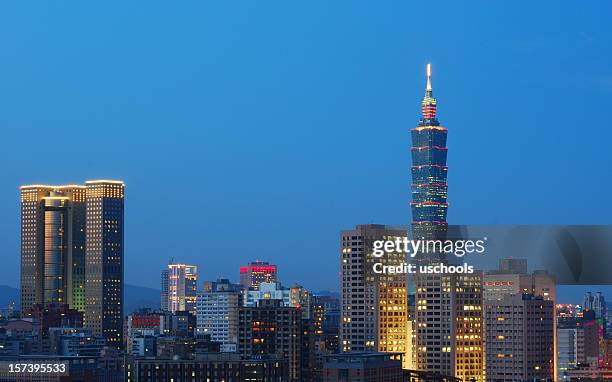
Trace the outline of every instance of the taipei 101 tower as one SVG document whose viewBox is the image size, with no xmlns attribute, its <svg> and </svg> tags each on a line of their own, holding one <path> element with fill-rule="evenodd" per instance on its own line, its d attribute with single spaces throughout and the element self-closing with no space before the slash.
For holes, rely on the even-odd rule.
<svg viewBox="0 0 612 382">
<path fill-rule="evenodd" d="M 447 129 L 440 126 L 436 114 L 437 100 L 432 96 L 431 73 L 431 65 L 427 64 L 427 79 L 426 92 L 422 102 L 422 116 L 417 127 L 411 130 L 412 142 L 412 201 L 411 205 L 412 217 L 412 232 L 415 239 L 445 239 L 447 227 L 447 169 Z"/>
</svg>

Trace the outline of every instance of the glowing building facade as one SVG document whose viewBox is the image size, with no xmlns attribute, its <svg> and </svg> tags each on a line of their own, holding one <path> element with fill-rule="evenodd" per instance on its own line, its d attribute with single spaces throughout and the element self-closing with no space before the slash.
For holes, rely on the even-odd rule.
<svg viewBox="0 0 612 382">
<path fill-rule="evenodd" d="M 85 227 L 86 203 L 85 187 L 80 185 L 53 186 L 39 185 L 21 186 L 21 276 L 20 291 L 22 311 L 26 312 L 38 304 L 45 306 L 52 304 L 67 304 L 73 309 L 83 312 L 85 308 Z"/>
<path fill-rule="evenodd" d="M 84 326 L 91 329 L 96 336 L 103 336 L 108 346 L 119 348 L 123 346 L 124 286 L 123 282 L 124 268 L 124 197 L 125 187 L 123 181 L 101 180 L 86 182 L 86 270 L 86 303 L 84 319 Z"/>
<path fill-rule="evenodd" d="M 267 262 L 257 261 L 256 262 L 252 262 L 245 265 L 240 268 L 240 284 L 246 289 L 258 290 L 260 283 L 277 283 L 277 266 Z"/>
<path fill-rule="evenodd" d="M 373 271 L 374 264 L 379 262 L 389 266 L 396 266 L 405 263 L 407 256 L 403 253 L 386 253 L 382 258 L 377 258 L 372 255 L 373 242 L 377 240 L 393 240 L 406 237 L 406 231 L 376 224 L 359 225 L 353 230 L 346 230 L 341 233 L 341 298 L 340 349 L 343 352 L 395 352 L 407 355 L 412 344 L 408 321 L 408 304 L 407 279 L 405 274 L 377 273 Z M 406 362 L 405 367 L 409 367 L 407 357 L 402 357 Z"/>
<path fill-rule="evenodd" d="M 431 66 L 427 65 L 427 77 L 426 94 L 422 101 L 422 116 L 417 127 L 411 130 L 412 144 L 412 165 L 411 169 L 412 179 L 412 200 L 411 204 L 412 218 L 412 228 L 414 236 L 418 238 L 440 238 L 445 234 L 447 227 L 447 170 L 447 129 L 439 125 L 436 113 L 437 101 L 433 96 L 431 82 Z"/>
<path fill-rule="evenodd" d="M 198 278 L 197 271 L 197 266 L 185 264 L 169 264 L 167 275 L 168 278 L 167 282 L 168 288 L 167 295 L 168 299 L 167 306 L 167 310 L 173 313 L 180 311 L 186 311 L 191 312 L 194 316 L 196 315 L 197 295 L 197 282 Z"/>
<path fill-rule="evenodd" d="M 27 185 L 21 187 L 21 227 L 22 245 L 21 268 L 21 300 L 24 314 L 36 305 L 66 304 L 71 308 L 84 313 L 84 326 L 91 329 L 94 336 L 104 336 L 108 345 L 120 348 L 123 342 L 123 254 L 124 182 L 109 180 L 96 180 L 80 185 L 49 186 L 45 185 Z"/>
</svg>

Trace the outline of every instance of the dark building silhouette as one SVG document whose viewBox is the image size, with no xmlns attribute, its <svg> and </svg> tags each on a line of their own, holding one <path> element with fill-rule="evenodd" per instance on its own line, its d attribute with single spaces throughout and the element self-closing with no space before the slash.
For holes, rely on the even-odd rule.
<svg viewBox="0 0 612 382">
<path fill-rule="evenodd" d="M 285 363 L 280 359 L 273 357 L 255 357 L 251 359 L 243 359 L 236 353 L 210 353 L 193 360 L 153 359 L 131 358 L 127 359 L 125 382 L 132 382 L 205 381 L 224 381 L 283 382 L 287 381 L 284 376 L 287 372 Z"/>
<path fill-rule="evenodd" d="M 246 359 L 258 356 L 275 356 L 284 360 L 288 363 L 288 373 L 286 381 L 296 382 L 301 380 L 302 344 L 302 314 L 299 308 L 283 306 L 280 300 L 264 299 L 259 301 L 257 307 L 240 307 L 239 316 L 238 352 Z"/>
<path fill-rule="evenodd" d="M 374 352 L 370 353 L 354 352 L 330 355 L 325 357 L 324 376 L 323 381 L 326 382 L 404 382 L 404 372 L 402 368 L 402 353 L 384 353 Z"/>
</svg>

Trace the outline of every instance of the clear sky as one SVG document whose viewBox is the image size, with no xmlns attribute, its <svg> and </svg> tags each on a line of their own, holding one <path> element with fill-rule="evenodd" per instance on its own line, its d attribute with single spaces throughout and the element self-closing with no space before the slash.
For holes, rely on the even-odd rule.
<svg viewBox="0 0 612 382">
<path fill-rule="evenodd" d="M 605 1 L 582 2 L 336 1 L 285 1 L 77 2 L 3 3 L 0 7 L 0 244 L 0 284 L 18 286 L 19 260 L 19 184 L 77 182 L 97 178 L 114 178 L 126 181 L 126 283 L 158 288 L 159 272 L 169 258 L 198 264 L 205 280 L 225 276 L 237 281 L 239 265 L 254 258 L 278 263 L 283 283 L 299 282 L 314 289 L 338 289 L 339 230 L 362 223 L 409 224 L 410 129 L 416 125 L 425 84 L 424 69 L 427 61 L 433 64 L 433 83 L 441 123 L 449 129 L 449 222 L 456 224 L 536 223 L 611 224 L 612 54 L 612 3 Z"/>
</svg>

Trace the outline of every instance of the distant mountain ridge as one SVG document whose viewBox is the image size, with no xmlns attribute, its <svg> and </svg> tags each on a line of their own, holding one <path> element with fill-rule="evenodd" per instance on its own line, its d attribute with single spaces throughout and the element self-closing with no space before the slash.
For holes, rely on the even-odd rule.
<svg viewBox="0 0 612 382">
<path fill-rule="evenodd" d="M 160 308 L 160 291 L 156 289 L 133 285 L 125 284 L 125 314 L 128 314 L 137 309 L 145 307 L 156 309 Z M 0 309 L 6 308 L 10 303 L 15 302 L 17 303 L 17 308 L 19 308 L 19 289 L 14 287 L 4 285 L 0 285 Z"/>
</svg>

